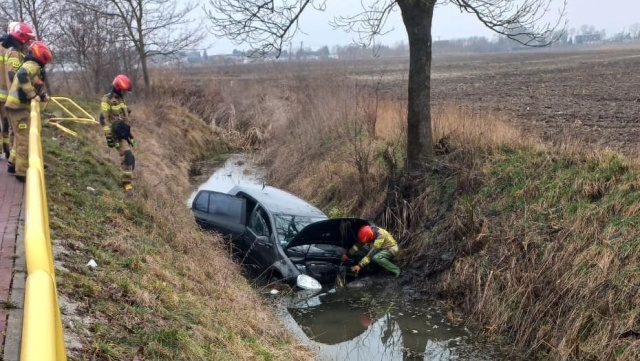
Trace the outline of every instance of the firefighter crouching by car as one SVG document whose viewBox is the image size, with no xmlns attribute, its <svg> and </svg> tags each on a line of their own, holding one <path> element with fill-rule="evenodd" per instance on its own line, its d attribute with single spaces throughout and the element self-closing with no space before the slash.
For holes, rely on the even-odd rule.
<svg viewBox="0 0 640 361">
<path fill-rule="evenodd" d="M 132 148 L 135 144 L 134 138 L 131 134 L 129 120 L 129 110 L 125 102 L 124 97 L 124 93 L 131 90 L 131 83 L 129 78 L 124 75 L 117 75 L 114 79 L 109 93 L 103 96 L 101 103 L 101 110 L 99 118 L 101 124 L 105 135 L 108 147 L 117 149 L 121 160 L 121 184 L 126 192 L 133 190 L 133 171 L 135 167 L 135 158 L 132 152 Z"/>
<path fill-rule="evenodd" d="M 342 262 L 346 262 L 350 256 L 355 256 L 363 253 L 367 246 L 372 243 L 370 249 L 357 265 L 351 268 L 353 272 L 358 273 L 371 262 L 383 268 L 393 274 L 394 276 L 399 277 L 401 272 L 399 267 L 393 261 L 399 251 L 399 249 L 396 241 L 390 233 L 384 229 L 376 226 L 365 225 L 360 228 L 358 232 L 358 243 L 353 246 L 347 253 L 342 256 Z"/>
<path fill-rule="evenodd" d="M 47 45 L 40 41 L 36 41 L 31 44 L 22 64 L 17 71 L 12 82 L 5 105 L 10 124 L 14 133 L 14 142 L 12 152 L 15 150 L 15 176 L 20 181 L 26 180 L 26 173 L 28 166 L 28 150 L 30 119 L 30 101 L 33 99 L 37 101 L 47 101 L 49 96 L 41 90 L 44 83 L 43 75 L 44 73 L 44 66 L 52 60 L 52 55 L 50 50 Z"/>
<path fill-rule="evenodd" d="M 15 173 L 15 150 L 12 151 L 13 133 L 10 127 L 8 117 L 4 106 L 7 100 L 8 92 L 11 87 L 15 74 L 24 61 L 25 54 L 28 50 L 28 43 L 36 37 L 28 24 L 21 22 L 10 22 L 7 29 L 7 33 L 2 35 L 0 40 L 2 55 L 2 63 L 0 67 L 0 113 L 2 128 L 2 145 L 3 151 L 8 162 L 8 173 Z"/>
</svg>

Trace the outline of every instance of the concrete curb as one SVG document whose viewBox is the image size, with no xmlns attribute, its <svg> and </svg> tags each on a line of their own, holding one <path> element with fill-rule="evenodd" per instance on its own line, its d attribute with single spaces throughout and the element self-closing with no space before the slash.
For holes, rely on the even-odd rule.
<svg viewBox="0 0 640 361">
<path fill-rule="evenodd" d="M 4 346 L 4 354 L 3 361 L 20 361 L 20 352 L 22 328 L 24 299 L 25 293 L 26 270 L 24 240 L 24 216 L 25 212 L 23 204 L 20 214 L 16 239 L 15 257 L 10 302 L 18 307 L 8 310 L 8 316 Z"/>
</svg>

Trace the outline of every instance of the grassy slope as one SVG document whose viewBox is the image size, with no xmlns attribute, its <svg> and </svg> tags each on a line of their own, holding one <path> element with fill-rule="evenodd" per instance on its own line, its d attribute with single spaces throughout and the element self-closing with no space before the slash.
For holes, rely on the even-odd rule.
<svg viewBox="0 0 640 361">
<path fill-rule="evenodd" d="M 400 261 L 418 279 L 437 274 L 448 266 L 442 259 L 455 255 L 453 266 L 442 275 L 442 282 L 424 284 L 430 290 L 436 287 L 441 297 L 460 306 L 491 334 L 506 337 L 507 344 L 516 344 L 515 353 L 525 352 L 526 358 L 534 355 L 556 359 L 608 359 L 635 360 L 639 357 L 640 345 L 633 334 L 619 339 L 627 331 L 640 330 L 638 292 L 640 285 L 640 202 L 639 167 L 626 158 L 607 152 L 589 155 L 535 149 L 527 146 L 504 146 L 488 152 L 462 152 L 439 158 L 437 170 L 418 185 L 414 201 L 403 205 L 381 201 L 375 197 L 367 199 L 354 194 L 358 177 L 348 165 L 337 163 L 325 176 L 335 182 L 319 184 L 315 174 L 308 173 L 287 186 L 325 206 L 340 210 L 338 214 L 384 214 L 387 218 L 374 219 L 383 224 L 390 223 L 401 240 L 403 251 Z M 431 224 L 429 229 L 407 225 L 406 220 L 414 224 Z M 382 205 L 382 213 L 370 211 Z"/>
<path fill-rule="evenodd" d="M 416 280 L 424 280 L 426 276 L 439 275 L 438 282 L 424 285 L 462 308 L 491 335 L 504 336 L 516 355 L 565 360 L 603 359 L 638 360 L 640 326 L 637 316 L 639 311 L 640 191 L 637 163 L 604 150 L 590 155 L 570 147 L 547 147 L 533 137 L 520 132 L 496 114 L 479 113 L 458 104 L 436 107 L 433 114 L 435 139 L 447 139 L 438 145 L 439 154 L 429 175 L 413 184 L 399 176 L 404 157 L 403 128 L 404 105 L 376 98 L 343 79 L 313 79 L 300 76 L 291 79 L 284 91 L 262 83 L 262 95 L 243 111 L 285 108 L 284 117 L 273 117 L 273 135 L 264 154 L 270 165 L 270 182 L 310 200 L 335 215 L 353 215 L 372 218 L 377 222 L 391 227 L 400 240 L 403 251 L 400 260 L 408 274 L 414 273 Z"/>
<path fill-rule="evenodd" d="M 640 270 L 638 266 L 640 246 L 640 186 L 637 163 L 613 153 L 603 152 L 588 155 L 554 149 L 536 150 L 525 147 L 502 147 L 482 159 L 482 166 L 477 175 L 483 184 L 476 193 L 470 194 L 476 226 L 482 230 L 465 240 L 459 249 L 472 248 L 478 252 L 460 258 L 446 275 L 441 290 L 444 294 L 463 296 L 457 300 L 491 332 L 506 334 L 520 347 L 534 354 L 551 355 L 555 359 L 638 359 L 640 344 L 633 335 L 625 336 L 625 332 L 639 329 L 638 290 L 640 286 Z"/>
<path fill-rule="evenodd" d="M 310 359 L 309 353 L 284 331 L 270 309 L 250 287 L 240 273 L 239 267 L 230 260 L 217 237 L 199 232 L 186 205 L 190 187 L 188 175 L 193 160 L 229 151 L 223 141 L 214 137 L 202 121 L 182 109 L 158 103 L 134 106 L 133 131 L 141 145 L 135 151 L 137 162 L 136 195 L 128 199 L 119 189 L 116 151 L 106 148 L 99 127 L 73 126 L 82 136 L 75 139 L 54 129 L 45 128 L 43 135 L 52 234 L 56 250 L 57 274 L 66 335 L 75 345 L 69 356 L 77 360 L 131 360 L 135 358 L 151 360 L 259 360 Z M 95 259 L 99 266 L 94 271 L 85 266 L 89 259 Z M 97 104 L 88 102 L 87 106 L 95 112 Z"/>
<path fill-rule="evenodd" d="M 413 210 L 421 216 L 408 216 L 417 224 L 436 223 L 428 230 L 396 231 L 402 241 L 403 252 L 401 263 L 419 279 L 443 270 L 440 259 L 453 252 L 457 259 L 435 286 L 441 297 L 460 306 L 491 334 L 507 336 L 507 344 L 517 344 L 516 353 L 526 351 L 526 358 L 535 355 L 557 359 L 607 359 L 636 360 L 640 349 L 640 343 L 633 337 L 618 339 L 625 331 L 640 330 L 638 294 L 640 283 L 640 270 L 637 265 L 640 248 L 640 184 L 637 179 L 638 167 L 617 155 L 604 152 L 589 156 L 571 153 L 558 154 L 552 150 L 535 150 L 525 147 L 502 147 L 492 152 L 443 157 L 437 172 L 418 185 L 417 200 L 403 208 L 385 209 L 390 219 L 401 219 Z M 353 182 L 327 185 L 320 189 L 304 191 L 308 179 L 300 179 L 291 186 L 306 196 L 313 196 L 322 204 L 350 210 L 355 202 L 348 196 L 341 205 L 332 189 L 354 189 Z M 372 209 L 377 205 L 361 200 L 362 209 Z M 340 180 L 351 178 L 337 172 L 331 178 Z M 435 284 L 430 282 L 425 285 L 430 291 Z M 395 225 L 401 228 L 407 225 L 400 221 Z"/>
</svg>

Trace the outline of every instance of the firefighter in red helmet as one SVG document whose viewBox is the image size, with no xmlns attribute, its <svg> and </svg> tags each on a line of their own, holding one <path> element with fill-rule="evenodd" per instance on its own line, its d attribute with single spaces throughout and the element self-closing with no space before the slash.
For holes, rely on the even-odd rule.
<svg viewBox="0 0 640 361">
<path fill-rule="evenodd" d="M 101 103 L 101 109 L 99 120 L 105 135 L 108 147 L 117 149 L 121 160 L 120 164 L 122 173 L 121 178 L 121 184 L 125 191 L 131 191 L 133 188 L 133 171 L 135 167 L 135 158 L 133 154 L 132 149 L 135 144 L 134 138 L 131 133 L 130 127 L 129 110 L 125 102 L 124 97 L 125 93 L 131 90 L 131 83 L 129 78 L 125 75 L 116 75 L 114 79 L 109 93 L 103 96 Z"/>
<path fill-rule="evenodd" d="M 350 256 L 354 256 L 360 252 L 367 246 L 371 246 L 369 250 L 356 266 L 352 267 L 352 271 L 358 273 L 372 262 L 393 274 L 394 276 L 399 277 L 401 272 L 399 267 L 393 262 L 399 251 L 397 242 L 389 232 L 383 228 L 372 225 L 364 225 L 357 231 L 358 243 L 353 246 L 348 252 L 342 256 L 342 261 L 346 262 Z"/>
<path fill-rule="evenodd" d="M 0 67 L 0 113 L 2 128 L 2 143 L 3 151 L 8 161 L 8 173 L 15 173 L 15 149 L 12 150 L 13 134 L 10 130 L 9 121 L 4 106 L 16 72 L 23 63 L 31 40 L 35 39 L 35 35 L 31 28 L 28 24 L 21 22 L 10 22 L 7 28 L 7 33 L 0 37 L 0 54 L 2 63 Z"/>
<path fill-rule="evenodd" d="M 23 63 L 16 72 L 9 90 L 5 106 L 11 127 L 14 133 L 14 141 L 12 149 L 12 154 L 15 150 L 15 174 L 17 179 L 21 181 L 25 180 L 28 163 L 28 150 L 30 119 L 30 104 L 31 100 L 42 101 L 47 101 L 49 97 L 44 91 L 43 87 L 44 83 L 44 66 L 52 60 L 52 53 L 46 44 L 40 41 L 35 41 L 29 47 Z"/>
</svg>

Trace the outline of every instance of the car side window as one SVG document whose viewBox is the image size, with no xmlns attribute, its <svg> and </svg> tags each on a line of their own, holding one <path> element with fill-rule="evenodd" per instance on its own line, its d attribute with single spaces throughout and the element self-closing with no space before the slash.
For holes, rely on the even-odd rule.
<svg viewBox="0 0 640 361">
<path fill-rule="evenodd" d="M 261 207 L 257 207 L 253 213 L 250 219 L 248 227 L 258 236 L 265 236 L 269 237 L 271 234 L 271 230 L 269 224 L 269 219 L 265 211 Z"/>
<path fill-rule="evenodd" d="M 202 192 L 196 197 L 194 208 L 199 211 L 208 212 L 209 196 L 209 192 Z"/>
<path fill-rule="evenodd" d="M 243 213 L 244 209 L 243 204 L 243 199 L 219 193 L 211 193 L 209 197 L 208 212 L 210 214 L 234 223 L 241 222 L 243 218 Z"/>
</svg>

